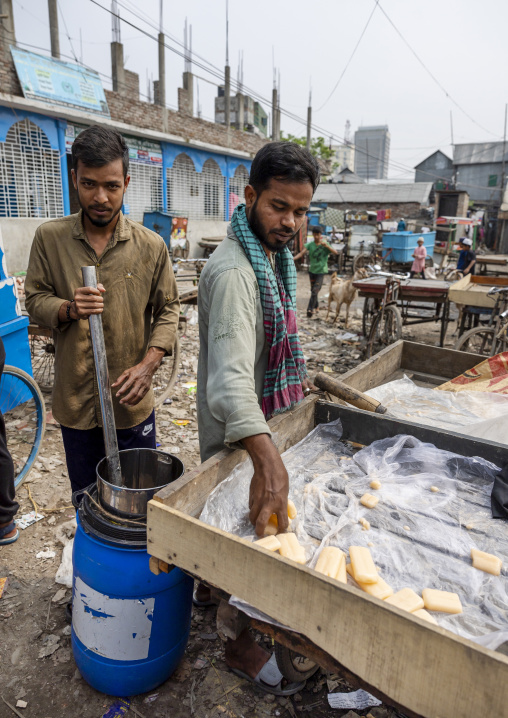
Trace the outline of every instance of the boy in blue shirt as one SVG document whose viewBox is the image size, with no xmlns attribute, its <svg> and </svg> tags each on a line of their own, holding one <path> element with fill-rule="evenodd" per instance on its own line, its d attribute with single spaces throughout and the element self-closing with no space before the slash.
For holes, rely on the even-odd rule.
<svg viewBox="0 0 508 718">
<path fill-rule="evenodd" d="M 461 271 L 465 275 L 475 273 L 476 255 L 472 248 L 472 240 L 466 237 L 459 239 L 459 245 L 460 251 L 457 266 L 457 270 Z"/>
</svg>

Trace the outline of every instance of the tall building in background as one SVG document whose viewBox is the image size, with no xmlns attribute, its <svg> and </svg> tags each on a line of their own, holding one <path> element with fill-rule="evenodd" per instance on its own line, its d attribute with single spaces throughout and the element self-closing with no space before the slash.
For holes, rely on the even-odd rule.
<svg viewBox="0 0 508 718">
<path fill-rule="evenodd" d="M 387 179 L 388 172 L 390 141 L 390 135 L 388 126 L 378 126 L 360 127 L 355 133 L 355 172 L 361 177 L 365 179 Z"/>
<path fill-rule="evenodd" d="M 331 157 L 332 163 L 337 165 L 336 170 L 341 171 L 347 168 L 353 171 L 354 169 L 354 165 L 355 149 L 353 144 L 345 144 L 331 144 L 330 147 L 333 152 L 333 156 Z"/>
</svg>

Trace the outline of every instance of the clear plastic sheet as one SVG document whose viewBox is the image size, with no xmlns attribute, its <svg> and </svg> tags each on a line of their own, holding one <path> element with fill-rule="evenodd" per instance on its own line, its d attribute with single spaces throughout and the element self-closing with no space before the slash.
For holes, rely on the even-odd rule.
<svg viewBox="0 0 508 718">
<path fill-rule="evenodd" d="M 468 391 L 458 392 L 442 391 L 419 386 L 406 376 L 404 378 L 387 383 L 369 390 L 365 393 L 381 402 L 387 409 L 390 416 L 404 421 L 409 420 L 469 435 L 482 436 L 484 432 L 475 432 L 474 426 L 481 427 L 483 422 L 502 416 L 508 417 L 508 396 L 487 392 Z M 502 441 L 503 435 L 495 439 L 506 444 L 508 440 Z"/>
<path fill-rule="evenodd" d="M 425 587 L 457 592 L 465 611 L 460 615 L 433 614 L 440 626 L 495 649 L 508 638 L 508 522 L 491 518 L 490 493 L 498 467 L 480 458 L 466 458 L 423 443 L 411 436 L 398 436 L 376 442 L 355 454 L 342 442 L 340 421 L 317 426 L 309 435 L 282 455 L 290 477 L 290 497 L 297 507 L 298 515 L 291 526 L 306 551 L 307 566 L 314 567 L 323 546 L 337 546 L 347 553 L 350 545 L 368 546 L 383 578 L 397 591 L 408 586 L 420 593 Z M 212 492 L 201 514 L 202 521 L 252 541 L 257 538 L 248 519 L 248 497 L 252 466 L 249 460 L 240 465 Z M 502 576 L 496 577 L 472 568 L 470 554 L 472 547 L 494 554 L 503 560 Z M 359 503 L 364 492 L 376 494 L 381 499 L 375 509 L 369 510 Z M 382 483 L 378 492 L 368 487 L 374 477 Z M 363 516 L 372 527 L 366 532 L 358 522 Z M 431 492 L 430 486 L 438 487 L 439 492 Z"/>
</svg>

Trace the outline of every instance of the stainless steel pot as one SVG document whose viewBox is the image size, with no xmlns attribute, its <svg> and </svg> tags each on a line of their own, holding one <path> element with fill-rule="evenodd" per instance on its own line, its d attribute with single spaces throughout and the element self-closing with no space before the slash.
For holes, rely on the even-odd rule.
<svg viewBox="0 0 508 718">
<path fill-rule="evenodd" d="M 130 517 L 142 517 L 147 515 L 147 502 L 162 488 L 183 475 L 185 469 L 182 461 L 176 457 L 167 453 L 151 449 L 132 449 L 119 452 L 121 472 L 121 486 L 116 486 L 110 482 L 108 463 L 106 458 L 102 459 L 96 467 L 98 498 L 105 509 L 125 518 Z"/>
</svg>

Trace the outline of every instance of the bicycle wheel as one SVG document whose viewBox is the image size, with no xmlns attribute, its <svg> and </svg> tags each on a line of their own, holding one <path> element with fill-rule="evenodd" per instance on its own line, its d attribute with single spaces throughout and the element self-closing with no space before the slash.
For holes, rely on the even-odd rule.
<svg viewBox="0 0 508 718">
<path fill-rule="evenodd" d="M 365 297 L 364 304 L 362 320 L 362 330 L 365 337 L 369 337 L 370 330 L 372 323 L 373 317 L 378 308 L 379 299 L 378 301 L 373 297 Z"/>
<path fill-rule="evenodd" d="M 381 312 L 374 316 L 372 323 L 367 346 L 367 357 L 369 358 L 387 346 L 399 340 L 402 335 L 402 318 L 399 309 L 394 305 L 386 306 L 381 320 Z"/>
<path fill-rule="evenodd" d="M 164 403 L 165 400 L 170 397 L 172 391 L 177 378 L 180 359 L 180 342 L 177 334 L 172 356 L 164 357 L 159 367 L 155 373 L 152 380 L 152 387 L 154 394 L 154 407 L 157 408 Z"/>
<path fill-rule="evenodd" d="M 4 416 L 7 439 L 7 446 L 14 462 L 15 476 L 15 487 L 19 486 L 27 476 L 34 463 L 41 446 L 45 430 L 46 418 L 44 399 L 36 382 L 25 372 L 13 366 L 5 366 L 0 383 L 0 413 Z"/>
<path fill-rule="evenodd" d="M 457 341 L 454 348 L 456 350 L 466 351 L 486 356 L 490 356 L 495 336 L 495 331 L 493 327 L 489 328 L 481 327 L 475 327 L 464 333 Z"/>
<path fill-rule="evenodd" d="M 46 390 L 52 389 L 54 381 L 54 372 L 55 346 L 52 338 L 40 335 L 31 335 L 29 338 L 32 363 L 32 369 L 34 378 L 41 389 Z"/>
</svg>

